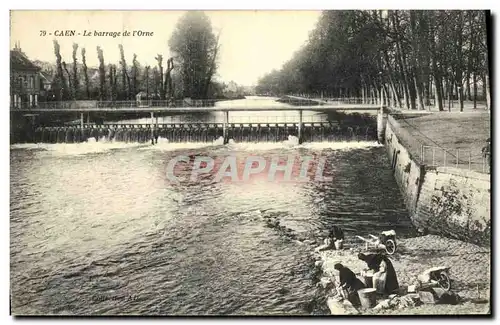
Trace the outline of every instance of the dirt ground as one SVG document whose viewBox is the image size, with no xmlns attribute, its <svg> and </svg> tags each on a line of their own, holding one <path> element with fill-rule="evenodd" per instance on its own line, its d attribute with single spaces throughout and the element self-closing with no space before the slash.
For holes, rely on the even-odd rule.
<svg viewBox="0 0 500 325">
<path fill-rule="evenodd" d="M 452 283 L 451 290 L 460 296 L 461 302 L 457 305 L 436 305 L 428 304 L 396 310 L 388 309 L 378 311 L 372 310 L 365 310 L 361 314 L 396 314 L 400 315 L 427 314 L 488 314 L 490 306 L 490 292 L 491 260 L 490 249 L 455 240 L 432 235 L 397 240 L 398 246 L 396 253 L 390 257 L 396 271 L 400 286 L 414 284 L 417 276 L 428 268 L 439 266 L 449 266 Z M 350 268 L 354 273 L 358 273 L 366 267 L 365 263 L 357 258 L 357 254 L 366 250 L 364 244 L 358 243 L 347 243 L 345 249 L 340 251 L 326 251 L 318 253 L 322 261 L 323 277 L 330 277 L 336 274 L 334 267 L 335 263 L 341 263 L 345 266 Z M 487 300 L 487 302 L 480 302 L 480 300 Z"/>
</svg>

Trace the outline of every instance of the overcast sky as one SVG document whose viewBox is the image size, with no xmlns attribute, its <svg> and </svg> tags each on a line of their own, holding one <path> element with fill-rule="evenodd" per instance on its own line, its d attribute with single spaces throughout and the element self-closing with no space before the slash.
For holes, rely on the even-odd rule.
<svg viewBox="0 0 500 325">
<path fill-rule="evenodd" d="M 155 55 L 161 54 L 165 57 L 169 57 L 168 41 L 178 20 L 185 13 L 181 11 L 11 11 L 11 49 L 18 40 L 22 49 L 31 59 L 55 62 L 55 57 L 52 41 L 55 35 L 48 35 L 58 30 L 75 30 L 78 35 L 70 37 L 61 36 L 57 38 L 61 47 L 61 55 L 67 63 L 72 62 L 72 43 L 76 43 L 87 49 L 87 65 L 98 66 L 96 47 L 101 46 L 104 52 L 105 62 L 119 63 L 119 43 L 123 44 L 127 62 L 131 63 L 133 53 L 137 53 L 140 64 L 156 65 Z M 306 41 L 309 33 L 314 27 L 320 15 L 320 11 L 206 11 L 212 22 L 214 32 L 220 32 L 221 50 L 219 60 L 218 79 L 225 81 L 233 80 L 240 84 L 247 85 L 255 84 L 258 78 L 275 68 L 280 68 Z M 154 33 L 152 37 L 145 36 L 116 37 L 83 37 L 83 31 L 119 32 L 139 30 Z M 47 36 L 40 36 L 40 30 L 46 30 Z M 81 63 L 80 50 L 78 57 Z"/>
</svg>

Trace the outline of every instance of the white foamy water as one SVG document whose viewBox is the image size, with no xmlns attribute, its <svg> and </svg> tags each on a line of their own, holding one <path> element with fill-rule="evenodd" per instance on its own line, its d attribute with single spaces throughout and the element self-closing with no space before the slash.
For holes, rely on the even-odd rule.
<svg viewBox="0 0 500 325">
<path fill-rule="evenodd" d="M 324 149 L 339 150 L 362 149 L 367 149 L 377 147 L 383 147 L 383 145 L 375 141 L 340 141 L 338 142 L 320 142 L 304 143 L 299 147 L 315 150 Z"/>
<path fill-rule="evenodd" d="M 365 149 L 384 146 L 374 141 L 361 141 L 357 142 L 353 141 L 337 142 L 317 142 L 298 144 L 298 138 L 294 136 L 289 136 L 288 140 L 280 142 L 248 142 L 238 143 L 231 139 L 228 144 L 224 145 L 222 136 L 211 143 L 196 142 L 172 143 L 167 139 L 159 137 L 157 144 L 153 145 L 149 143 L 131 143 L 112 141 L 107 141 L 104 137 L 98 141 L 93 138 L 89 138 L 89 141 L 82 143 L 65 143 L 49 144 L 45 143 L 31 144 L 12 144 L 10 149 L 42 150 L 47 151 L 54 155 L 81 155 L 106 152 L 111 150 L 137 148 L 137 150 L 169 151 L 215 147 L 219 147 L 223 146 L 230 150 L 247 151 L 266 151 L 280 149 L 296 149 L 303 148 L 313 150 L 321 150 L 325 149 L 336 150 Z"/>
<path fill-rule="evenodd" d="M 211 147 L 222 146 L 224 143 L 223 137 L 220 137 L 216 140 L 212 141 L 212 143 L 206 142 L 184 142 L 186 143 L 169 142 L 168 139 L 159 137 L 157 144 L 153 145 L 149 145 L 141 148 L 138 150 L 149 150 L 168 151 L 172 151 L 185 149 L 189 149 L 206 148 Z"/>
<path fill-rule="evenodd" d="M 336 150 L 365 149 L 376 147 L 382 147 L 383 145 L 375 141 L 350 141 L 328 142 L 315 142 L 298 144 L 298 138 L 294 136 L 289 136 L 288 140 L 280 142 L 271 142 L 237 143 L 233 140 L 229 141 L 228 147 L 238 150 L 261 151 L 280 149 L 297 149 L 301 148 L 313 150 L 321 150 L 325 149 Z"/>
<path fill-rule="evenodd" d="M 46 143 L 26 144 L 15 144 L 11 145 L 11 149 L 41 150 L 50 152 L 51 154 L 58 155 L 82 155 L 94 153 L 105 152 L 110 150 L 130 148 L 147 146 L 149 144 L 139 143 L 129 143 L 123 142 L 107 141 L 103 138 L 97 142 L 94 138 L 89 138 L 90 141 L 79 143 L 60 143 L 50 144 Z"/>
</svg>

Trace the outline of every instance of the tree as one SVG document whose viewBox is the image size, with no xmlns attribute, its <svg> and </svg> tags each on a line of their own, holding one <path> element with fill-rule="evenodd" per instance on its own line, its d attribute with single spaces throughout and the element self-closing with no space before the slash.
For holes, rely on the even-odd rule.
<svg viewBox="0 0 500 325">
<path fill-rule="evenodd" d="M 149 73 L 150 67 L 149 65 L 145 67 L 145 79 L 144 77 L 146 84 L 145 88 L 146 94 L 146 99 L 149 100 Z"/>
<path fill-rule="evenodd" d="M 165 89 L 163 79 L 163 68 L 162 64 L 163 60 L 163 56 L 159 54 L 154 58 L 157 60 L 158 64 L 158 72 L 159 70 L 158 80 L 156 81 L 158 84 L 160 99 L 161 100 L 165 100 Z"/>
<path fill-rule="evenodd" d="M 67 98 L 67 92 L 66 79 L 63 72 L 62 61 L 62 59 L 60 53 L 60 46 L 56 39 L 53 42 L 54 46 L 54 50 L 56 58 L 56 74 L 54 82 L 55 93 L 57 97 L 58 100 L 63 100 Z"/>
<path fill-rule="evenodd" d="M 430 108 L 433 98 L 435 107 L 443 111 L 446 97 L 450 108 L 455 100 L 459 101 L 461 110 L 464 105 L 464 89 L 472 87 L 476 98 L 478 86 L 482 86 L 484 99 L 489 103 L 489 86 L 487 32 L 487 13 L 483 11 L 420 10 L 416 11 L 394 10 L 360 10 L 356 11 L 323 11 L 315 28 L 310 34 L 307 43 L 299 50 L 278 70 L 274 70 L 260 79 L 256 88 L 257 92 L 278 95 L 294 93 L 308 96 L 357 97 L 364 103 L 382 104 L 417 109 Z"/>
<path fill-rule="evenodd" d="M 112 101 L 116 100 L 118 91 L 117 90 L 117 72 L 116 65 L 112 64 L 108 64 L 109 74 L 109 82 L 110 96 L 110 100 Z"/>
<path fill-rule="evenodd" d="M 196 11 L 189 11 L 179 21 L 169 41 L 169 46 L 171 51 L 174 55 L 179 67 L 183 85 L 183 96 L 199 99 L 208 97 L 208 85 L 216 71 L 216 64 L 218 49 L 218 44 L 217 39 L 212 31 L 211 22 L 204 12 Z"/>
<path fill-rule="evenodd" d="M 131 95 L 130 93 L 131 89 L 130 82 L 130 78 L 127 71 L 127 66 L 124 53 L 123 45 L 119 44 L 120 55 L 121 59 L 120 62 L 122 69 L 122 96 L 120 96 L 124 99 L 131 99 Z"/>
<path fill-rule="evenodd" d="M 67 76 L 67 79 L 69 83 L 69 90 L 71 91 L 70 93 L 72 97 L 73 100 L 77 98 L 75 98 L 74 88 L 72 82 L 72 80 L 70 72 L 68 71 L 66 63 L 63 60 L 62 65 L 64 72 L 66 72 Z"/>
<path fill-rule="evenodd" d="M 99 100 L 102 101 L 105 99 L 107 91 L 106 92 L 106 88 L 105 81 L 106 83 L 105 70 L 105 66 L 103 52 L 100 46 L 97 46 L 97 50 L 99 62 Z"/>
<path fill-rule="evenodd" d="M 164 87 L 166 96 L 168 96 L 168 98 L 172 98 L 174 96 L 174 92 L 172 78 L 171 74 L 173 69 L 174 69 L 174 60 L 175 59 L 171 58 L 167 60 L 167 70 L 165 74 L 165 82 Z"/>
<path fill-rule="evenodd" d="M 79 89 L 79 80 L 77 64 L 77 55 L 78 45 L 77 43 L 73 43 L 73 51 L 72 55 L 73 61 L 73 83 L 72 87 L 73 91 L 73 98 L 77 100 Z"/>
<path fill-rule="evenodd" d="M 86 93 L 86 98 L 89 99 L 91 98 L 90 89 L 90 85 L 89 81 L 88 70 L 86 62 L 86 52 L 85 48 L 82 48 L 81 50 L 82 62 L 83 68 L 84 78 Z"/>
<path fill-rule="evenodd" d="M 132 96 L 134 97 L 138 92 L 138 80 L 137 75 L 138 77 L 139 64 L 137 60 L 137 56 L 134 52 L 133 57 L 132 73 Z"/>
</svg>

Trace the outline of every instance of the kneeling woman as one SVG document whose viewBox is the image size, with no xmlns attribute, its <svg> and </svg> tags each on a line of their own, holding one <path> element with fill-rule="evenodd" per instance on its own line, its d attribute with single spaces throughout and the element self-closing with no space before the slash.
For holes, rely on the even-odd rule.
<svg viewBox="0 0 500 325">
<path fill-rule="evenodd" d="M 343 230 L 339 227 L 337 226 L 333 226 L 333 227 L 329 232 L 328 236 L 324 241 L 324 245 L 320 246 L 315 249 L 316 252 L 327 250 L 332 250 L 337 248 L 338 245 L 338 249 L 342 249 L 343 245 L 344 238 L 344 234 Z"/>
<path fill-rule="evenodd" d="M 359 297 L 357 291 L 364 288 L 364 285 L 349 268 L 346 267 L 339 263 L 338 263 L 333 266 L 339 272 L 340 288 L 341 290 L 345 290 L 347 293 L 347 297 L 343 297 L 350 301 L 354 306 L 359 306 L 360 302 Z"/>
</svg>

